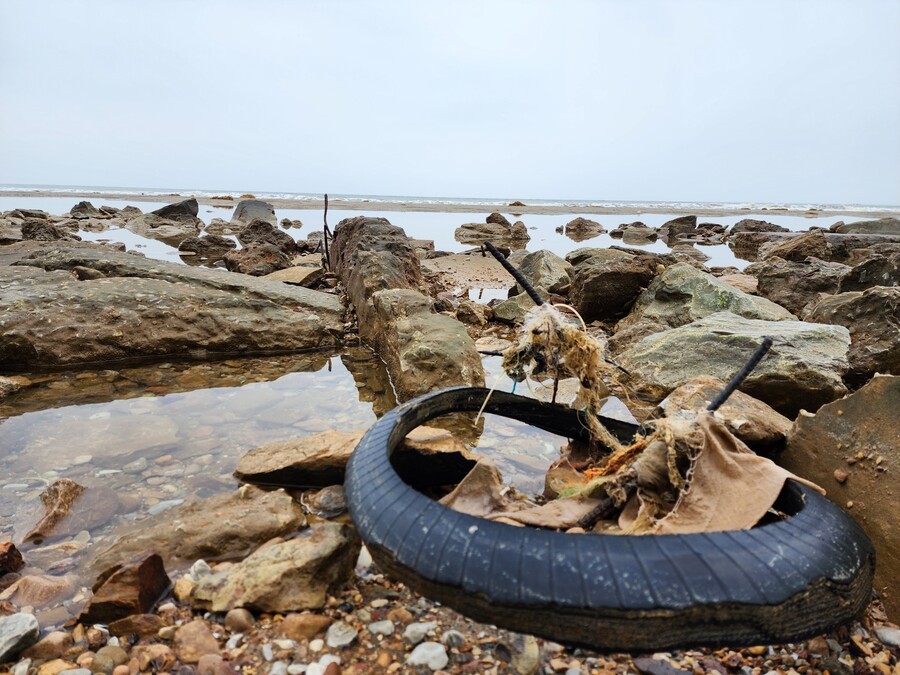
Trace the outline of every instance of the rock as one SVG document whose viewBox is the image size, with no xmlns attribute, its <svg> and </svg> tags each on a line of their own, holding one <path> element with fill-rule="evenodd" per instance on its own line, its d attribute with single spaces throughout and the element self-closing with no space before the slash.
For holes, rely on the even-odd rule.
<svg viewBox="0 0 900 675">
<path fill-rule="evenodd" d="M 851 344 L 848 357 L 849 363 L 848 381 L 860 384 L 876 373 L 900 375 L 900 288 L 877 286 L 861 292 L 848 292 L 825 298 L 811 308 L 805 318 L 813 322 L 843 326 L 848 329 L 851 337 Z"/>
<path fill-rule="evenodd" d="M 840 263 L 826 262 L 817 258 L 808 258 L 802 262 L 788 261 L 778 257 L 769 257 L 745 268 L 745 273 L 754 275 L 758 281 L 757 291 L 759 295 L 778 304 L 798 316 L 802 316 L 806 307 L 819 301 L 821 293 L 832 294 L 837 292 L 841 280 L 851 268 Z"/>
<path fill-rule="evenodd" d="M 176 629 L 174 644 L 175 652 L 179 660 L 185 663 L 198 663 L 201 657 L 208 655 L 218 655 L 220 651 L 218 643 L 206 622 L 201 619 L 196 619 Z"/>
<path fill-rule="evenodd" d="M 658 236 L 665 241 L 681 239 L 692 236 L 696 233 L 697 227 L 697 217 L 693 214 L 676 218 L 666 222 L 658 229 Z"/>
<path fill-rule="evenodd" d="M 111 634 L 117 636 L 127 636 L 136 635 L 140 637 L 153 637 L 159 634 L 160 629 L 164 628 L 165 624 L 162 618 L 155 614 L 149 613 L 132 614 L 109 624 L 109 629 Z"/>
<path fill-rule="evenodd" d="M 22 239 L 48 242 L 63 239 L 73 239 L 77 240 L 81 238 L 62 231 L 52 224 L 46 221 L 38 220 L 27 220 L 21 227 Z"/>
<path fill-rule="evenodd" d="M 359 541 L 351 527 L 338 523 L 323 522 L 314 524 L 289 540 L 263 546 L 248 557 L 228 569 L 223 580 L 217 574 L 201 579 L 191 601 L 209 605 L 211 611 L 222 612 L 238 607 L 251 608 L 267 612 L 281 612 L 323 608 L 329 592 L 350 578 L 359 550 Z"/>
<path fill-rule="evenodd" d="M 790 229 L 766 221 L 754 219 L 743 219 L 731 227 L 728 231 L 729 235 L 737 234 L 743 232 L 788 232 Z"/>
<path fill-rule="evenodd" d="M 665 269 L 658 275 L 637 300 L 630 314 L 618 324 L 617 331 L 637 323 L 642 319 L 675 328 L 718 312 L 729 312 L 746 318 L 770 321 L 781 321 L 795 318 L 790 312 L 769 300 L 744 293 L 710 275 L 683 262 Z"/>
<path fill-rule="evenodd" d="M 185 238 L 199 236 L 203 225 L 202 221 L 198 218 L 166 218 L 152 212 L 147 214 L 142 214 L 127 220 L 125 224 L 126 229 L 140 236 L 160 241 L 176 248 Z"/>
<path fill-rule="evenodd" d="M 900 647 L 900 627 L 881 625 L 874 628 L 875 635 L 881 642 L 890 647 L 896 648 Z"/>
<path fill-rule="evenodd" d="M 392 635 L 395 629 L 394 623 L 389 620 L 383 620 L 381 621 L 373 622 L 368 625 L 368 631 L 374 636 L 380 635 L 385 636 Z"/>
<path fill-rule="evenodd" d="M 875 220 L 859 221 L 849 224 L 841 222 L 835 223 L 830 229 L 830 231 L 843 234 L 873 234 L 900 235 L 900 219 L 893 217 L 886 217 L 884 218 Z"/>
<path fill-rule="evenodd" d="M 251 450 L 240 458 L 234 474 L 239 480 L 252 483 L 294 485 L 327 486 L 343 482 L 344 470 L 349 458 L 364 432 L 354 432 L 329 430 L 303 438 L 270 443 Z"/>
<path fill-rule="evenodd" d="M 45 607 L 61 597 L 74 592 L 76 580 L 72 575 L 60 576 L 41 574 L 29 574 L 19 578 L 0 594 L 0 601 L 8 601 L 19 607 L 31 606 L 38 607 Z"/>
<path fill-rule="evenodd" d="M 301 502 L 308 513 L 319 518 L 328 519 L 334 518 L 347 511 L 346 496 L 342 485 L 332 485 L 319 490 L 304 493 L 301 497 Z"/>
<path fill-rule="evenodd" d="M 64 631 L 52 631 L 46 635 L 30 647 L 21 653 L 20 657 L 34 660 L 45 661 L 61 657 L 73 646 L 74 642 L 72 635 Z"/>
<path fill-rule="evenodd" d="M 213 260 L 219 260 L 229 251 L 236 248 L 237 245 L 234 240 L 220 235 L 211 234 L 209 235 L 196 237 L 189 237 L 179 243 L 178 248 L 179 252 L 184 252 L 195 253 L 198 257 Z"/>
<path fill-rule="evenodd" d="M 331 648 L 342 648 L 350 645 L 357 639 L 358 631 L 348 624 L 342 621 L 338 621 L 330 625 L 326 632 L 326 644 Z"/>
<path fill-rule="evenodd" d="M 138 644 L 133 647 L 131 656 L 137 660 L 139 670 L 144 672 L 148 671 L 152 668 L 154 672 L 168 672 L 172 667 L 176 660 L 175 655 L 171 648 L 166 645 L 160 644 Z"/>
<path fill-rule="evenodd" d="M 584 258 L 574 266 L 573 282 L 570 295 L 573 306 L 578 310 L 585 322 L 600 321 L 613 322 L 626 315 L 642 291 L 646 288 L 657 273 L 657 263 L 652 257 L 641 255 L 633 256 L 616 251 L 607 251 L 602 255 L 594 255 Z"/>
<path fill-rule="evenodd" d="M 766 321 L 744 318 L 728 312 L 720 312 L 683 326 L 645 337 L 617 357 L 618 363 L 632 374 L 624 379 L 638 393 L 660 400 L 681 385 L 700 375 L 710 375 L 726 382 L 738 371 L 767 335 L 774 337 L 772 348 L 743 384 L 741 390 L 793 418 L 802 407 L 812 410 L 843 395 L 847 391 L 841 379 L 848 369 L 847 354 L 850 343 L 849 331 L 843 327 L 793 321 Z"/>
<path fill-rule="evenodd" d="M 273 222 L 268 222 L 264 220 L 255 219 L 238 231 L 238 239 L 243 245 L 248 247 L 263 244 L 270 244 L 276 247 L 283 253 L 289 256 L 297 254 L 297 244 L 291 236 L 278 228 Z"/>
<path fill-rule="evenodd" d="M 596 237 L 606 232 L 605 228 L 599 223 L 595 221 L 581 217 L 578 217 L 568 222 L 565 227 L 565 235 L 574 241 L 579 242 Z"/>
<path fill-rule="evenodd" d="M 435 642 L 424 642 L 416 646 L 406 659 L 406 663 L 411 666 L 426 666 L 432 670 L 438 670 L 442 669 L 449 663 L 449 659 L 446 649 L 442 644 Z"/>
<path fill-rule="evenodd" d="M 535 303 L 528 294 L 523 292 L 498 303 L 491 308 L 493 320 L 500 322 L 515 325 L 521 324 L 524 320 L 526 315 L 535 307 Z M 536 289 L 538 295 L 545 300 L 549 300 L 549 294 L 541 289 Z"/>
<path fill-rule="evenodd" d="M 540 665 L 540 647 L 535 636 L 512 633 L 503 643 L 510 652 L 510 666 L 513 672 L 519 675 L 537 675 Z"/>
<path fill-rule="evenodd" d="M 524 248 L 525 243 L 531 239 L 522 221 L 517 221 L 514 225 L 491 223 L 470 223 L 464 224 L 457 228 L 454 234 L 455 240 L 463 244 L 480 245 L 485 241 L 489 241 L 496 246 L 506 245 L 515 248 Z"/>
<path fill-rule="evenodd" d="M 486 305 L 469 300 L 462 300 L 455 312 L 456 319 L 468 325 L 480 327 L 484 327 L 493 316 L 493 310 Z"/>
<path fill-rule="evenodd" d="M 189 199 L 167 205 L 153 211 L 151 213 L 164 219 L 177 220 L 183 219 L 192 220 L 198 217 L 199 206 L 196 198 L 189 198 Z"/>
<path fill-rule="evenodd" d="M 783 241 L 770 243 L 762 245 L 759 250 L 759 257 L 762 259 L 778 257 L 788 261 L 801 262 L 810 257 L 818 258 L 822 260 L 830 260 L 831 248 L 822 230 L 812 230 Z"/>
<path fill-rule="evenodd" d="M 781 450 L 784 446 L 788 432 L 791 427 L 791 421 L 764 403 L 740 391 L 735 391 L 715 413 L 724 423 L 733 434 L 758 454 L 771 455 Z M 658 406 L 667 418 L 692 417 L 699 410 L 706 409 L 709 404 L 725 386 L 725 381 L 708 376 L 701 375 L 680 386 L 667 396 Z"/>
<path fill-rule="evenodd" d="M 112 566 L 100 574 L 93 587 L 93 596 L 80 614 L 79 619 L 82 623 L 107 623 L 136 614 L 146 613 L 169 587 L 171 582 L 164 569 L 162 558 L 157 553 L 145 553 L 125 563 Z"/>
<path fill-rule="evenodd" d="M 45 365 L 58 365 L 197 351 L 256 352 L 310 349 L 334 346 L 342 340 L 344 307 L 335 296 L 289 285 L 178 264 L 140 258 L 128 254 L 71 244 L 33 251 L 10 267 L 0 266 L 0 286 L 5 287 L 0 298 L 0 368 L 14 363 L 18 368 Z M 101 271 L 107 278 L 81 282 L 70 273 L 77 266 Z"/>
<path fill-rule="evenodd" d="M 69 213 L 71 217 L 78 220 L 82 220 L 90 218 L 98 218 L 102 216 L 101 212 L 97 209 L 88 201 L 81 201 L 71 208 Z"/>
<path fill-rule="evenodd" d="M 404 631 L 403 638 L 411 644 L 415 645 L 421 642 L 431 632 L 435 631 L 437 627 L 437 623 L 433 621 L 427 622 L 418 622 L 409 624 Z"/>
<path fill-rule="evenodd" d="M 796 419 L 789 434 L 786 449 L 779 458 L 779 463 L 787 469 L 824 487 L 831 499 L 841 505 L 853 502 L 850 514 L 866 531 L 875 546 L 878 562 L 875 574 L 875 590 L 881 593 L 889 617 L 900 615 L 900 519 L 900 488 L 897 484 L 896 473 L 900 465 L 900 428 L 897 424 L 897 412 L 900 408 L 900 377 L 879 375 L 853 394 L 823 406 L 814 415 L 802 414 Z M 838 468 L 850 474 L 842 485 L 833 475 Z"/>
<path fill-rule="evenodd" d="M 106 671 L 100 670 L 94 671 L 84 668 L 77 667 L 77 664 L 65 659 L 55 659 L 42 664 L 36 671 L 36 675 L 92 675 L 92 672 L 103 673 Z M 112 667 L 110 663 L 110 667 L 108 673 L 112 673 Z"/>
<path fill-rule="evenodd" d="M 895 287 L 900 285 L 900 249 L 882 254 L 872 255 L 862 262 L 858 263 L 845 273 L 841 279 L 837 292 L 842 293 L 850 291 L 859 291 L 876 286 Z"/>
<path fill-rule="evenodd" d="M 539 250 L 525 256 L 517 268 L 533 287 L 543 289 L 549 292 L 564 295 L 568 292 L 571 284 L 571 276 L 574 269 L 572 265 L 555 254 L 546 250 Z M 509 295 L 524 293 L 524 289 L 516 285 L 515 289 Z"/>
<path fill-rule="evenodd" d="M 35 643 L 39 639 L 40 629 L 37 621 L 32 614 L 17 613 L 0 618 L 0 663 L 10 661 L 16 657 L 21 651 Z"/>
<path fill-rule="evenodd" d="M 283 270 L 292 266 L 290 257 L 273 244 L 265 243 L 259 243 L 237 250 L 228 251 L 223 258 L 226 267 L 229 271 L 258 277 L 267 276 L 279 270 Z"/>
<path fill-rule="evenodd" d="M 329 616 L 314 614 L 305 612 L 303 613 L 293 613 L 286 615 L 279 625 L 278 630 L 286 637 L 299 642 L 303 640 L 309 640 L 325 632 L 332 620 Z"/>
<path fill-rule="evenodd" d="M 0 576 L 10 572 L 15 572 L 24 567 L 25 563 L 21 554 L 14 544 L 10 541 L 0 542 Z"/>
<path fill-rule="evenodd" d="M 98 650 L 94 658 L 94 663 L 92 666 L 92 672 L 98 672 L 96 668 L 99 659 L 107 660 L 112 664 L 113 668 L 108 669 L 110 673 L 116 667 L 125 664 L 129 658 L 127 652 L 121 647 L 117 645 L 106 645 Z"/>
<path fill-rule="evenodd" d="M 733 273 L 731 274 L 725 274 L 719 277 L 720 280 L 745 293 L 752 295 L 756 295 L 758 290 L 758 281 L 756 277 L 746 273 Z"/>
<path fill-rule="evenodd" d="M 255 622 L 253 614 L 244 608 L 237 608 L 231 610 L 226 614 L 224 624 L 227 629 L 234 633 L 243 633 L 249 630 L 254 626 Z"/>
<path fill-rule="evenodd" d="M 691 243 L 672 243 L 671 254 L 680 262 L 684 262 L 704 271 L 706 270 L 704 263 L 710 260 L 710 256 L 702 252 Z"/>
<path fill-rule="evenodd" d="M 639 221 L 631 223 L 618 224 L 617 228 L 610 232 L 610 236 L 614 238 L 622 238 L 624 243 L 636 243 L 639 245 L 654 241 L 659 237 L 656 228 L 650 227 Z"/>
<path fill-rule="evenodd" d="M 299 286 L 308 287 L 312 287 L 318 284 L 324 277 L 324 270 L 319 266 L 314 267 L 304 266 L 294 266 L 275 271 L 263 277 L 268 280 L 282 282 Z"/>
<path fill-rule="evenodd" d="M 146 550 L 155 550 L 161 555 L 166 565 L 189 562 L 202 558 L 232 558 L 244 555 L 264 542 L 276 537 L 292 533 L 304 526 L 306 520 L 299 505 L 283 490 L 265 491 L 252 486 L 245 486 L 233 492 L 221 494 L 180 506 L 143 522 L 132 531 L 124 531 L 118 541 L 100 553 L 91 565 L 93 569 L 104 569 Z"/>
<path fill-rule="evenodd" d="M 259 220 L 273 225 L 277 224 L 277 220 L 273 206 L 265 201 L 254 199 L 247 199 L 239 202 L 232 216 L 232 222 L 238 225 Z"/>
<path fill-rule="evenodd" d="M 197 675 L 232 675 L 235 671 L 231 666 L 227 664 L 219 654 L 206 654 L 201 656 L 197 663 Z M 270 675 L 278 675 L 274 669 L 269 670 Z M 283 674 L 287 673 L 286 669 Z"/>
<path fill-rule="evenodd" d="M 510 222 L 501 214 L 498 212 L 493 212 L 486 217 L 486 223 L 491 224 L 495 224 L 500 225 L 506 228 L 511 228 L 512 226 Z"/>
</svg>

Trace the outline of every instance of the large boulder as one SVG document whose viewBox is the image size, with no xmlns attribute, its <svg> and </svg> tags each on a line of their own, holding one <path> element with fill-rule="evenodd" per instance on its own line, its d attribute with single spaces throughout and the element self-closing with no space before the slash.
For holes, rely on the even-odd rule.
<svg viewBox="0 0 900 675">
<path fill-rule="evenodd" d="M 480 245 L 486 240 L 498 246 L 505 245 L 515 249 L 523 248 L 530 238 L 524 225 L 519 221 L 512 225 L 493 222 L 481 223 L 470 223 L 464 224 L 457 228 L 454 234 L 456 241 L 469 245 Z"/>
<path fill-rule="evenodd" d="M 763 259 L 777 257 L 790 261 L 801 262 L 810 257 L 826 260 L 831 260 L 831 247 L 823 230 L 812 230 L 780 241 L 776 240 L 762 245 L 759 250 L 759 257 Z"/>
<path fill-rule="evenodd" d="M 225 612 L 237 608 L 246 608 L 266 612 L 286 612 L 323 608 L 330 593 L 350 578 L 360 550 L 360 543 L 353 527 L 340 523 L 323 522 L 314 524 L 287 541 L 278 541 L 261 547 L 247 558 L 223 572 L 202 577 L 190 600 L 193 606 L 218 612 Z"/>
<path fill-rule="evenodd" d="M 176 220 L 186 220 L 193 221 L 198 217 L 199 207 L 197 200 L 194 197 L 189 199 L 167 205 L 153 211 L 151 213 L 163 219 Z"/>
<path fill-rule="evenodd" d="M 211 352 L 262 352 L 333 347 L 342 341 L 344 308 L 335 296 L 280 283 L 143 258 L 107 249 L 70 244 L 30 251 L 12 266 L 0 266 L 0 359 L 0 364 L 21 367 L 70 364 L 138 356 L 180 354 L 200 350 Z M 81 281 L 72 272 L 88 270 L 94 279 Z"/>
<path fill-rule="evenodd" d="M 788 432 L 791 427 L 791 420 L 776 411 L 768 405 L 740 391 L 735 391 L 715 413 L 716 417 L 722 421 L 734 435 L 759 454 L 771 455 L 783 449 Z M 680 386 L 671 393 L 658 405 L 667 418 L 677 418 L 695 416 L 698 410 L 705 410 L 714 399 L 724 388 L 726 383 L 722 380 L 707 376 L 701 375 Z"/>
<path fill-rule="evenodd" d="M 564 231 L 566 236 L 575 242 L 579 242 L 596 237 L 606 232 L 605 228 L 598 222 L 593 220 L 581 217 L 578 217 L 566 223 Z"/>
<path fill-rule="evenodd" d="M 247 485 L 233 492 L 220 494 L 186 504 L 144 521 L 122 534 L 116 542 L 97 553 L 90 567 L 98 572 L 128 561 L 149 550 L 157 552 L 166 566 L 190 563 L 202 558 L 230 559 L 243 557 L 260 545 L 274 537 L 292 534 L 306 525 L 306 520 L 299 505 L 283 489 L 268 491 Z"/>
<path fill-rule="evenodd" d="M 204 223 L 199 218 L 193 217 L 164 218 L 155 212 L 151 212 L 128 219 L 125 224 L 125 228 L 143 237 L 160 241 L 174 247 L 178 246 L 181 241 L 190 237 L 199 236 Z"/>
<path fill-rule="evenodd" d="M 341 221 L 336 228 L 332 248 L 332 265 L 342 280 L 358 316 L 360 337 L 374 347 L 386 364 L 400 398 L 405 399 L 427 392 L 434 388 L 462 384 L 478 386 L 484 383 L 484 374 L 479 355 L 463 324 L 452 318 L 434 313 L 432 300 L 422 292 L 424 281 L 419 262 L 403 230 L 390 224 L 386 219 L 361 216 Z"/>
<path fill-rule="evenodd" d="M 209 234 L 211 235 L 190 237 L 179 243 L 178 250 L 180 254 L 193 254 L 200 259 L 217 260 L 222 259 L 227 252 L 236 248 L 237 244 L 233 239 L 215 234 Z"/>
<path fill-rule="evenodd" d="M 855 264 L 858 251 L 866 249 L 878 249 L 900 245 L 900 236 L 885 234 L 845 234 L 817 229 L 806 233 L 780 232 L 743 232 L 733 235 L 729 242 L 736 256 L 751 260 L 768 257 L 778 257 L 801 262 L 810 256 L 829 261 Z"/>
<path fill-rule="evenodd" d="M 856 291 L 838 294 L 824 299 L 813 307 L 805 318 L 813 322 L 844 326 L 849 330 L 851 341 L 847 381 L 858 385 L 876 373 L 900 375 L 900 288 L 875 286 L 864 291 Z"/>
<path fill-rule="evenodd" d="M 260 220 L 273 225 L 277 225 L 277 220 L 273 206 L 265 201 L 254 199 L 245 199 L 238 203 L 232 216 L 232 222 L 237 225 L 250 223 L 256 220 Z"/>
<path fill-rule="evenodd" d="M 637 300 L 630 314 L 619 323 L 616 330 L 621 330 L 644 320 L 675 328 L 718 312 L 729 312 L 745 318 L 772 321 L 790 320 L 796 318 L 786 309 L 766 299 L 744 293 L 717 278 L 686 263 L 679 263 L 666 269 L 658 275 Z"/>
<path fill-rule="evenodd" d="M 517 268 L 533 287 L 543 289 L 549 292 L 564 295 L 569 291 L 573 269 L 572 265 L 552 252 L 545 250 L 539 250 L 525 256 Z M 510 295 L 525 292 L 518 284 Z"/>
<path fill-rule="evenodd" d="M 849 223 L 838 222 L 831 226 L 830 231 L 845 234 L 876 234 L 895 235 L 900 236 L 900 219 L 893 217 L 886 217 L 881 219 L 873 220 L 860 221 Z"/>
<path fill-rule="evenodd" d="M 757 278 L 757 294 L 785 308 L 797 316 L 801 316 L 806 307 L 819 301 L 821 293 L 831 294 L 836 293 L 844 276 L 851 268 L 840 263 L 826 262 L 817 258 L 809 258 L 801 262 L 789 261 L 776 257 L 771 257 L 749 265 L 743 272 L 753 275 Z"/>
<path fill-rule="evenodd" d="M 81 201 L 72 207 L 69 212 L 71 217 L 78 220 L 82 220 L 90 218 L 98 218 L 102 216 L 99 210 L 93 206 L 91 202 L 85 201 Z"/>
<path fill-rule="evenodd" d="M 789 232 L 788 228 L 783 227 L 766 221 L 755 219 L 743 219 L 731 227 L 728 231 L 729 235 L 737 234 L 743 232 Z"/>
<path fill-rule="evenodd" d="M 900 426 L 897 422 L 900 409 L 900 377 L 877 376 L 855 393 L 821 407 L 814 415 L 801 413 L 790 431 L 786 448 L 778 462 L 787 469 L 824 487 L 832 500 L 849 509 L 850 514 L 860 523 L 874 543 L 878 559 L 875 578 L 875 588 L 882 596 L 890 617 L 896 621 L 900 614 L 900 487 L 896 478 L 900 465 Z"/>
<path fill-rule="evenodd" d="M 273 223 L 260 219 L 255 219 L 241 229 L 237 235 L 239 241 L 245 246 L 259 245 L 264 243 L 273 245 L 287 255 L 294 255 L 297 251 L 297 243 L 290 235 L 280 229 Z"/>
<path fill-rule="evenodd" d="M 855 265 L 842 276 L 837 292 L 859 291 L 876 286 L 895 287 L 900 285 L 900 247 L 896 250 L 886 251 L 882 253 L 877 252 Z"/>
<path fill-rule="evenodd" d="M 767 336 L 774 338 L 772 348 L 741 386 L 741 390 L 791 418 L 801 409 L 814 410 L 846 393 L 842 378 L 848 369 L 847 355 L 850 343 L 849 331 L 844 327 L 793 321 L 767 321 L 744 318 L 729 312 L 719 312 L 689 324 L 645 337 L 617 357 L 618 363 L 631 373 L 624 379 L 633 390 L 652 399 L 661 400 L 679 386 L 701 375 L 708 375 L 724 381 L 730 380 Z"/>
<path fill-rule="evenodd" d="M 668 221 L 658 228 L 658 236 L 665 241 L 674 240 L 691 237 L 696 234 L 697 226 L 697 217 L 694 215 L 686 215 Z"/>
<path fill-rule="evenodd" d="M 587 323 L 596 320 L 613 323 L 626 315 L 642 291 L 649 286 L 651 281 L 658 272 L 658 265 L 654 257 L 642 255 L 630 255 L 617 251 L 607 251 L 602 255 L 590 256 L 574 267 L 573 283 L 570 295 L 571 302 Z"/>
<path fill-rule="evenodd" d="M 287 269 L 292 266 L 292 259 L 275 245 L 268 243 L 259 243 L 243 248 L 226 252 L 223 258 L 226 267 L 229 271 L 257 277 L 267 276 L 279 270 Z"/>
</svg>

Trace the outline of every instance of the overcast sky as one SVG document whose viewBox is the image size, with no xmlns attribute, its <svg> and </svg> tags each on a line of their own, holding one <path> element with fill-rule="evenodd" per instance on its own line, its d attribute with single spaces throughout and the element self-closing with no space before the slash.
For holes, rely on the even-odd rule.
<svg viewBox="0 0 900 675">
<path fill-rule="evenodd" d="M 895 0 L 603 1 L 289 2 L 265 1 L 44 2 L 0 0 L 0 183 L 56 184 L 431 196 L 900 204 L 900 3 Z"/>
</svg>

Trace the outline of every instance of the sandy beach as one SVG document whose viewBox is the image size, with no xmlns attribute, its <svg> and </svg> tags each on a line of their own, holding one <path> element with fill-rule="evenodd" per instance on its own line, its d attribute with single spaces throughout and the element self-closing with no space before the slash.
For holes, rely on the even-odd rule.
<svg viewBox="0 0 900 675">
<path fill-rule="evenodd" d="M 396 211 L 442 213 L 479 213 L 496 210 L 524 215 L 552 215 L 585 213 L 619 215 L 637 213 L 660 214 L 691 214 L 707 217 L 735 215 L 784 215 L 816 217 L 845 216 L 867 218 L 878 218 L 896 216 L 900 209 L 870 207 L 862 210 L 852 208 L 830 209 L 810 209 L 803 207 L 746 207 L 740 208 L 690 204 L 641 204 L 614 206 L 588 203 L 530 204 L 523 200 L 524 205 L 509 206 L 511 202 L 488 200 L 474 200 L 468 203 L 445 201 L 398 200 L 357 198 L 329 197 L 329 209 L 359 211 Z M 199 204 L 225 208 L 236 205 L 241 196 L 209 197 L 187 192 L 160 194 L 90 191 L 11 190 L 0 193 L 1 197 L 44 198 L 63 198 L 144 202 L 174 202 L 194 196 Z M 325 199 L 281 199 L 264 196 L 259 196 L 277 209 L 306 210 L 323 210 Z"/>
</svg>

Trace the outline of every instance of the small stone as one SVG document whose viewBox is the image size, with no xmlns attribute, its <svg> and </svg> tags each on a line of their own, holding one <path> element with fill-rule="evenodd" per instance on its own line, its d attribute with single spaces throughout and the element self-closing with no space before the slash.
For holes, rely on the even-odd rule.
<svg viewBox="0 0 900 675">
<path fill-rule="evenodd" d="M 272 645 L 268 643 L 264 643 L 261 648 L 261 653 L 264 660 L 271 663 L 274 659 L 274 651 Z"/>
<path fill-rule="evenodd" d="M 272 641 L 273 646 L 279 650 L 293 650 L 297 645 L 296 641 L 289 639 L 276 639 Z"/>
<path fill-rule="evenodd" d="M 194 581 L 198 581 L 202 578 L 211 574 L 212 574 L 212 569 L 208 563 L 201 559 L 196 561 L 191 567 L 189 572 L 191 577 Z"/>
<path fill-rule="evenodd" d="M 457 648 L 461 647 L 465 644 L 466 640 L 465 636 L 460 632 L 456 630 L 446 630 L 442 636 L 442 643 L 450 648 Z"/>
<path fill-rule="evenodd" d="M 748 648 L 747 650 L 751 655 L 758 656 L 764 655 L 767 651 L 769 647 L 762 645 L 757 646 L 753 646 Z"/>
<path fill-rule="evenodd" d="M 174 639 L 176 630 L 176 626 L 166 626 L 161 628 L 160 628 L 157 634 L 159 638 L 163 640 L 170 641 Z"/>
<path fill-rule="evenodd" d="M 233 632 L 245 632 L 254 626 L 255 620 L 253 614 L 245 608 L 237 608 L 231 610 L 226 614 L 224 624 L 226 628 Z"/>
<path fill-rule="evenodd" d="M 443 669 L 449 662 L 449 658 L 445 648 L 442 644 L 428 641 L 417 645 L 407 658 L 407 664 L 412 666 L 423 665 L 433 670 Z"/>
<path fill-rule="evenodd" d="M 226 664 L 221 656 L 216 654 L 206 654 L 200 658 L 197 664 L 197 675 L 223 675 L 233 672 L 231 668 Z"/>
<path fill-rule="evenodd" d="M 325 645 L 325 641 L 319 638 L 311 640 L 309 644 L 309 650 L 314 653 L 319 652 L 323 649 Z"/>
<path fill-rule="evenodd" d="M 809 640 L 807 644 L 807 650 L 812 654 L 823 656 L 829 655 L 830 651 L 827 640 L 822 635 Z"/>
<path fill-rule="evenodd" d="M 403 607 L 398 607 L 388 611 L 387 618 L 397 624 L 408 624 L 413 620 L 414 616 L 410 611 Z"/>
<path fill-rule="evenodd" d="M 393 622 L 389 620 L 384 620 L 371 623 L 368 627 L 369 632 L 373 635 L 382 635 L 387 636 L 393 634 L 395 627 Z"/>
<path fill-rule="evenodd" d="M 876 626 L 874 631 L 879 640 L 887 646 L 896 648 L 900 646 L 900 628 L 889 626 Z"/>
<path fill-rule="evenodd" d="M 846 482 L 849 476 L 848 472 L 842 469 L 836 469 L 833 474 L 834 478 L 838 483 L 842 484 Z"/>
<path fill-rule="evenodd" d="M 416 622 L 408 625 L 404 631 L 403 638 L 414 645 L 419 643 L 424 640 L 428 633 L 435 630 L 437 626 L 436 622 Z"/>
<path fill-rule="evenodd" d="M 63 656 L 65 652 L 73 646 L 74 642 L 72 635 L 64 631 L 54 631 L 49 633 L 36 643 L 22 653 L 22 657 L 41 661 L 45 661 Z"/>
<path fill-rule="evenodd" d="M 269 675 L 287 675 L 288 671 L 288 667 L 287 664 L 281 661 L 277 661 L 273 663 L 268 671 Z"/>
<path fill-rule="evenodd" d="M 358 635 L 358 631 L 348 624 L 342 621 L 331 624 L 326 633 L 326 642 L 329 647 L 334 648 L 342 648 L 348 646 L 354 642 Z"/>
<path fill-rule="evenodd" d="M 540 664 L 540 648 L 535 637 L 531 635 L 516 634 L 512 634 L 506 644 L 510 651 L 511 657 L 510 664 L 514 672 L 518 675 L 533 675 L 538 672 Z"/>
<path fill-rule="evenodd" d="M 117 636 L 136 635 L 143 637 L 147 637 L 157 635 L 164 626 L 163 620 L 155 614 L 147 613 L 142 614 L 134 614 L 109 624 L 109 629 L 112 634 Z"/>
<path fill-rule="evenodd" d="M 59 675 L 62 673 L 72 673 L 77 669 L 75 664 L 69 661 L 62 659 L 54 659 L 43 664 L 36 671 L 37 675 Z M 88 675 L 90 675 L 91 671 L 86 671 Z M 111 673 L 112 669 L 111 667 L 109 671 Z"/>
<path fill-rule="evenodd" d="M 188 574 L 179 578 L 175 583 L 173 589 L 173 596 L 180 602 L 187 602 L 197 584 Z"/>
<path fill-rule="evenodd" d="M 387 606 L 388 600 L 384 598 L 378 598 L 370 601 L 370 607 L 377 609 Z"/>
<path fill-rule="evenodd" d="M 197 663 L 204 654 L 219 654 L 219 646 L 209 627 L 203 620 L 197 619 L 177 629 L 175 635 L 175 650 L 178 657 L 183 663 Z"/>
<path fill-rule="evenodd" d="M 293 613 L 287 615 L 282 621 L 279 627 L 280 632 L 285 636 L 296 641 L 300 641 L 313 638 L 326 630 L 333 620 L 329 617 L 310 613 Z"/>
</svg>

